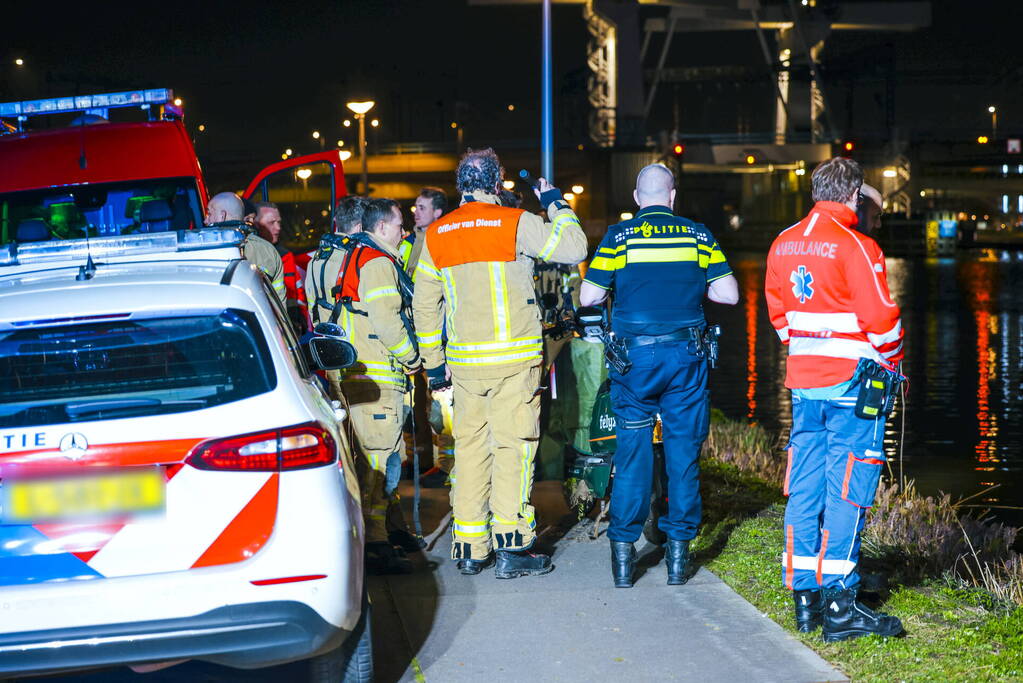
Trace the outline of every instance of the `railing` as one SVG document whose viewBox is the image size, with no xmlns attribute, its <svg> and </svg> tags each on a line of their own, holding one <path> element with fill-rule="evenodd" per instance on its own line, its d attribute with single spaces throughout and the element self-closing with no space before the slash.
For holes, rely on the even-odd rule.
<svg viewBox="0 0 1023 683">
<path fill-rule="evenodd" d="M 377 155 L 406 154 L 452 154 L 459 153 L 457 142 L 452 140 L 444 142 L 404 142 L 370 146 L 369 151 L 370 156 Z M 539 141 L 535 139 L 514 139 L 510 140 L 486 140 L 485 145 L 495 148 L 499 153 L 503 150 L 514 149 L 539 149 Z"/>
</svg>

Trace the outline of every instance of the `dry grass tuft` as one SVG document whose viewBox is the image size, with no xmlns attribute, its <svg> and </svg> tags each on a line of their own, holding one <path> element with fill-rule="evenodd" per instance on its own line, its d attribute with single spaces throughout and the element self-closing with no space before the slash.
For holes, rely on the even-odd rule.
<svg viewBox="0 0 1023 683">
<path fill-rule="evenodd" d="M 783 484 L 787 461 L 777 447 L 777 439 L 757 424 L 748 424 L 718 418 L 712 424 L 704 446 L 703 455 L 734 466 L 742 471 L 779 486 Z"/>
<path fill-rule="evenodd" d="M 910 583 L 929 577 L 950 576 L 963 585 L 983 588 L 999 599 L 1023 605 L 1023 557 L 1012 549 L 1018 530 L 962 507 L 948 495 L 922 496 L 910 480 L 900 487 L 897 483 L 882 480 L 874 505 L 870 510 L 862 538 L 863 552 L 892 566 L 900 581 Z M 715 416 L 702 455 L 733 466 L 742 471 L 779 486 L 783 484 L 787 461 L 779 446 L 778 440 L 758 425 L 728 420 Z"/>
</svg>

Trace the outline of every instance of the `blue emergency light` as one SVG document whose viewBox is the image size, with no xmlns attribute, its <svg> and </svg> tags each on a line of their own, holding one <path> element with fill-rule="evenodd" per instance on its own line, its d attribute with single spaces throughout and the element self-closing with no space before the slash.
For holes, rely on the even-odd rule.
<svg viewBox="0 0 1023 683">
<path fill-rule="evenodd" d="M 90 95 L 83 95 L 12 102 L 0 103 L 0 117 L 16 117 L 20 124 L 32 116 L 77 112 L 89 113 L 106 117 L 107 110 L 113 108 L 137 107 L 148 110 L 152 105 L 163 105 L 174 102 L 173 90 L 166 88 L 159 88 Z"/>
<path fill-rule="evenodd" d="M 97 261 L 108 258 L 201 251 L 229 247 L 239 247 L 244 239 L 242 231 L 231 228 L 205 228 L 197 230 L 186 230 L 85 239 L 55 240 L 27 243 L 10 243 L 0 247 L 0 267 L 80 261 L 90 256 Z"/>
</svg>

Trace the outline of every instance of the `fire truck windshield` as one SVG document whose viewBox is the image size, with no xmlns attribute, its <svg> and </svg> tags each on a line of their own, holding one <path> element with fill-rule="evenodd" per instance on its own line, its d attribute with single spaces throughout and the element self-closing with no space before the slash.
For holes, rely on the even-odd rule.
<svg viewBox="0 0 1023 683">
<path fill-rule="evenodd" d="M 55 239 L 70 239 L 201 228 L 203 215 L 194 178 L 169 178 L 115 183 L 69 186 L 0 194 L 0 245 L 12 242 L 34 242 Z"/>
</svg>

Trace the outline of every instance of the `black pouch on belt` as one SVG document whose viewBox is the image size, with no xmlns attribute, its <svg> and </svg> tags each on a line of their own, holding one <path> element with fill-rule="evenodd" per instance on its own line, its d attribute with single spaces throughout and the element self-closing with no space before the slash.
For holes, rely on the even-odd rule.
<svg viewBox="0 0 1023 683">
<path fill-rule="evenodd" d="M 867 419 L 885 418 L 890 414 L 894 406 L 894 401 L 899 381 L 898 375 L 887 370 L 874 361 L 861 358 L 857 371 L 858 384 L 859 388 L 855 410 L 856 417 Z"/>
</svg>

